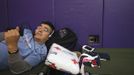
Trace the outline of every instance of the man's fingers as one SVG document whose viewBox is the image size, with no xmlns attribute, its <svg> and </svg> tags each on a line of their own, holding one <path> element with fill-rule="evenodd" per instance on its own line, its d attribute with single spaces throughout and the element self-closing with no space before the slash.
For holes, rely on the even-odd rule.
<svg viewBox="0 0 134 75">
<path fill-rule="evenodd" d="M 20 30 L 19 26 L 16 26 L 16 30 L 19 31 Z"/>
</svg>

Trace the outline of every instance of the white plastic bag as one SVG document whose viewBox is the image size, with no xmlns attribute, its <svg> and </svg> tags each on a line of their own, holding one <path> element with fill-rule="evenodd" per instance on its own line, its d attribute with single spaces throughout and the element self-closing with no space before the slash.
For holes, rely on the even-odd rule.
<svg viewBox="0 0 134 75">
<path fill-rule="evenodd" d="M 76 54 L 77 53 L 72 52 L 65 48 L 55 43 L 53 44 L 52 45 L 50 49 L 47 57 L 45 63 L 47 65 L 58 70 L 66 72 L 73 74 L 78 74 L 80 70 L 79 67 L 79 60 Z"/>
</svg>

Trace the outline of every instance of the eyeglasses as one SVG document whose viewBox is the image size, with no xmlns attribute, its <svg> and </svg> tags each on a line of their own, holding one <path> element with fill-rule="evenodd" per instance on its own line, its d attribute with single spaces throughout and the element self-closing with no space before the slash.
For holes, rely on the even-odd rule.
<svg viewBox="0 0 134 75">
<path fill-rule="evenodd" d="M 49 30 L 50 29 L 42 25 L 40 25 L 38 26 L 42 29 L 41 30 L 50 34 L 52 32 Z"/>
<path fill-rule="evenodd" d="M 45 28 L 44 31 L 50 34 L 51 34 L 51 33 L 48 28 Z"/>
<path fill-rule="evenodd" d="M 45 32 L 49 32 L 49 31 L 46 27 L 44 30 Z"/>
</svg>

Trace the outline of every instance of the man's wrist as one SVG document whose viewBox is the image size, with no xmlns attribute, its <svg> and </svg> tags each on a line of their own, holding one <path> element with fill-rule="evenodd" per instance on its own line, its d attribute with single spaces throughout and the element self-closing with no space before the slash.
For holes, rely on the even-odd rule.
<svg viewBox="0 0 134 75">
<path fill-rule="evenodd" d="M 11 54 L 17 53 L 18 50 L 17 46 L 8 45 L 8 53 Z"/>
</svg>

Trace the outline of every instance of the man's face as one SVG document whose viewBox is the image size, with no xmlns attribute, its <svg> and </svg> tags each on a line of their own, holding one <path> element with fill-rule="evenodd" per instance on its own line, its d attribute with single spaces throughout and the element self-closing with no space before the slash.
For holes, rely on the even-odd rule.
<svg viewBox="0 0 134 75">
<path fill-rule="evenodd" d="M 51 32 L 52 32 L 52 29 L 46 24 L 42 24 L 36 28 L 34 37 L 37 42 L 42 43 L 47 41 Z"/>
</svg>

